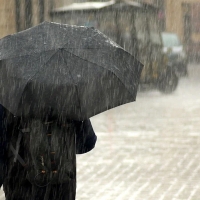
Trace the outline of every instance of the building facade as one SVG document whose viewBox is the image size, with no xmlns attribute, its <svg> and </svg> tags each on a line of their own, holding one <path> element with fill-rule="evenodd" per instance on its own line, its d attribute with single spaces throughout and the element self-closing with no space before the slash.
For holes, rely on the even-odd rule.
<svg viewBox="0 0 200 200">
<path fill-rule="evenodd" d="M 71 3 L 75 1 L 72 0 L 0 0 L 0 17 L 1 15 L 0 22 L 0 38 L 1 38 L 7 35 L 15 33 L 15 32 L 23 30 L 32 26 L 36 25 L 41 22 L 46 20 L 46 21 L 50 20 L 49 13 L 50 10 L 56 7 L 60 7 Z"/>
<path fill-rule="evenodd" d="M 191 42 L 200 42 L 200 0 L 165 0 L 165 5 L 166 25 L 166 31 L 173 32 L 177 33 L 182 40 L 184 42 L 187 44 Z"/>
<path fill-rule="evenodd" d="M 15 6 L 15 2 L 12 0 L 0 0 L 0 38 L 1 38 L 9 34 L 10 34 L 14 33 L 16 29 L 15 26 L 15 9 L 14 11 Z"/>
<path fill-rule="evenodd" d="M 174 32 L 178 34 L 182 41 L 185 46 L 187 53 L 189 59 L 195 61 L 200 62 L 200 0 L 165 0 L 166 26 L 166 31 L 170 32 Z"/>
<path fill-rule="evenodd" d="M 49 11 L 57 7 L 61 7 L 68 4 L 75 2 L 83 2 L 86 0 L 5 0 L 0 0 L 0 38 L 5 36 L 25 29 L 35 25 L 45 20 L 50 21 Z M 200 0 L 137 0 L 135 1 L 143 2 L 152 3 L 160 8 L 158 19 L 160 23 L 162 30 L 177 33 L 184 42 L 187 43 L 190 41 L 196 42 L 200 41 Z"/>
</svg>

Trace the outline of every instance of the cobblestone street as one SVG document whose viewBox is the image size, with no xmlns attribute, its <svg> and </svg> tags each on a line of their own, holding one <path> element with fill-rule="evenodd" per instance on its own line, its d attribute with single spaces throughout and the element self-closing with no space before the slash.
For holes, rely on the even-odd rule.
<svg viewBox="0 0 200 200">
<path fill-rule="evenodd" d="M 78 156 L 77 160 L 78 178 L 77 199 L 80 200 L 200 200 L 200 65 L 189 65 L 189 78 L 182 78 L 177 89 L 173 94 L 165 95 L 155 90 L 147 92 L 139 92 L 136 102 L 119 107 L 99 115 L 92 118 L 92 122 L 95 130 L 98 136 L 98 142 L 95 149 L 88 154 Z"/>
<path fill-rule="evenodd" d="M 94 117 L 91 120 L 98 139 L 95 149 L 87 154 L 77 156 L 77 200 L 200 200 L 200 65 L 194 64 L 189 65 L 189 77 L 180 79 L 179 85 L 177 89 L 173 94 L 165 95 L 155 90 L 139 92 L 137 97 L 137 101 L 111 110 Z M 1 197 L 0 200 L 4 199 L 3 191 L 0 192 Z"/>
</svg>

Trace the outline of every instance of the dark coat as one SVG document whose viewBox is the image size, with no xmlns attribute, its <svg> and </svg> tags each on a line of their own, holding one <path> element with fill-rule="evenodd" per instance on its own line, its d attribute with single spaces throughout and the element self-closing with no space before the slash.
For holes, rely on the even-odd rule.
<svg viewBox="0 0 200 200">
<path fill-rule="evenodd" d="M 96 136 L 91 123 L 89 119 L 87 120 L 82 121 L 84 122 L 80 122 L 76 121 L 75 124 L 76 128 L 77 126 L 76 137 L 76 153 L 79 154 L 87 153 L 88 152 L 94 148 L 96 143 L 97 137 L 98 136 Z"/>
<path fill-rule="evenodd" d="M 0 105 L 0 188 L 3 182 L 4 176 L 5 178 L 6 164 L 6 153 L 5 153 L 7 149 L 8 144 L 6 131 L 5 120 L 5 112 L 4 108 Z"/>
<path fill-rule="evenodd" d="M 89 119 L 88 120 L 80 121 L 73 121 L 76 128 L 76 153 L 79 154 L 87 153 L 95 147 L 95 145 L 97 138 L 94 131 L 91 123 Z M 7 153 L 8 149 L 9 141 L 10 140 L 8 132 L 12 132 L 13 131 L 8 128 L 12 129 L 12 120 L 6 118 L 6 112 L 5 108 L 1 105 L 0 106 L 0 186 L 2 185 L 4 177 L 6 173 L 7 164 L 6 159 L 7 161 Z"/>
</svg>

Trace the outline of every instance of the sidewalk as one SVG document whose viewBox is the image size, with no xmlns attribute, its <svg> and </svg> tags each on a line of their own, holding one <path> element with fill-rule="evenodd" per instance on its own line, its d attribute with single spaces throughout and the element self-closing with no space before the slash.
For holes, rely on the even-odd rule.
<svg viewBox="0 0 200 200">
<path fill-rule="evenodd" d="M 182 78 L 177 89 L 173 94 L 168 95 L 164 95 L 156 91 L 152 91 L 138 94 L 137 101 L 115 109 L 92 118 L 92 122 L 96 131 L 98 131 L 98 142 L 95 149 L 87 155 L 78 156 L 77 162 L 78 170 L 78 177 L 77 200 L 200 200 L 200 66 L 194 65 L 189 66 L 189 78 Z"/>
</svg>

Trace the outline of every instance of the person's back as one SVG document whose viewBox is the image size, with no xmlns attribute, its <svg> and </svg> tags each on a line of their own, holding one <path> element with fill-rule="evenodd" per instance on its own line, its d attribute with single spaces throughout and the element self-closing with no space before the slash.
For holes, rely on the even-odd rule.
<svg viewBox="0 0 200 200">
<path fill-rule="evenodd" d="M 48 121 L 40 121 L 33 118 L 29 124 L 30 126 L 22 127 L 19 126 L 19 122 L 12 123 L 12 132 L 10 131 L 13 147 L 17 143 L 19 136 L 19 127 L 25 131 L 20 143 L 20 146 L 18 154 L 24 161 L 26 163 L 30 162 L 32 168 L 30 170 L 29 166 L 24 167 L 22 162 L 21 164 L 18 158 L 17 162 L 13 162 L 13 158 L 17 156 L 11 150 L 9 154 L 8 174 L 4 182 L 4 188 L 6 199 L 12 200 L 19 199 L 23 200 L 32 198 L 33 199 L 58 199 L 74 200 L 76 191 L 76 153 L 85 153 L 89 151 L 94 147 L 96 140 L 96 136 L 89 120 L 81 121 L 72 121 L 67 120 L 57 121 L 59 120 L 49 118 Z M 30 149 L 32 149 L 32 153 L 33 159 L 30 159 Z M 44 179 L 42 183 L 38 183 L 37 180 L 41 181 L 43 175 Z M 51 181 L 45 180 L 45 175 L 47 179 L 52 178 Z M 44 138 L 42 134 L 47 134 Z M 30 178 L 27 178 L 27 174 L 29 174 Z M 71 130 L 69 133 L 69 125 Z M 39 148 L 42 146 L 47 148 Z M 35 169 L 33 166 L 35 163 Z M 37 144 L 34 142 L 37 141 Z M 56 136 L 60 135 L 60 137 Z"/>
</svg>

